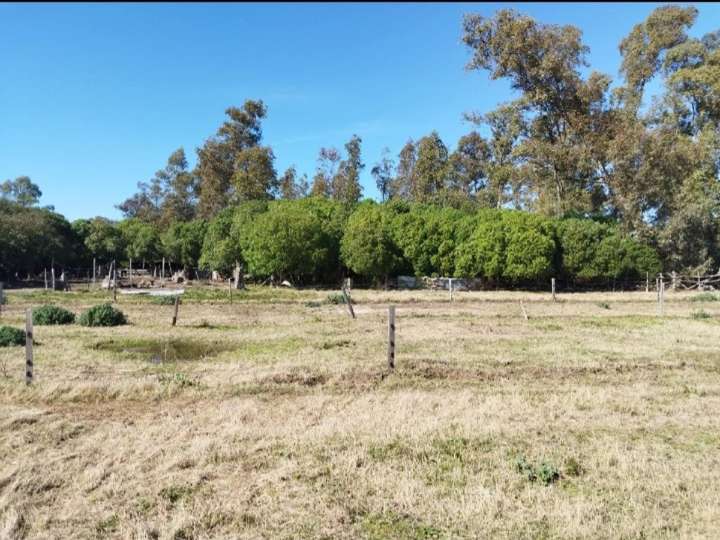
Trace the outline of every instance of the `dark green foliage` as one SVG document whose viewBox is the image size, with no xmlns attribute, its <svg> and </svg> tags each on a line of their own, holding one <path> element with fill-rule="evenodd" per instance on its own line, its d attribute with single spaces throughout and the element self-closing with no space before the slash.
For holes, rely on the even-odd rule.
<svg viewBox="0 0 720 540">
<path fill-rule="evenodd" d="M 269 207 L 268 211 L 257 216 L 250 226 L 241 235 L 241 246 L 249 273 L 259 277 L 273 276 L 279 279 L 288 279 L 294 283 L 313 280 L 323 268 L 327 268 L 330 262 L 330 240 L 324 230 L 321 220 L 307 208 L 289 201 L 275 201 Z"/>
<path fill-rule="evenodd" d="M 162 251 L 169 261 L 179 264 L 186 268 L 197 267 L 200 258 L 207 226 L 207 222 L 199 219 L 187 222 L 174 222 L 161 237 Z"/>
<path fill-rule="evenodd" d="M 32 314 L 33 324 L 38 325 L 64 325 L 73 324 L 75 321 L 75 314 L 61 307 L 52 305 L 44 305 L 34 309 L 33 310 Z"/>
<path fill-rule="evenodd" d="M 123 325 L 127 323 L 125 315 L 108 303 L 95 306 L 82 313 L 79 319 L 79 324 L 84 326 L 97 327 L 101 326 L 104 327 Z"/>
<path fill-rule="evenodd" d="M 359 206 L 349 219 L 342 241 L 341 248 L 342 257 L 345 264 L 355 273 L 373 278 L 377 281 L 387 277 L 402 265 L 402 255 L 400 250 L 393 240 L 391 217 L 384 207 L 373 203 L 366 203 Z"/>
<path fill-rule="evenodd" d="M 546 486 L 551 484 L 560 479 L 560 471 L 552 464 L 544 461 L 538 464 L 529 463 L 524 456 L 517 456 L 515 463 L 515 470 L 531 482 L 537 482 Z"/>
<path fill-rule="evenodd" d="M 20 346 L 25 344 L 25 331 L 12 327 L 6 326 L 0 326 L 0 347 Z"/>
</svg>

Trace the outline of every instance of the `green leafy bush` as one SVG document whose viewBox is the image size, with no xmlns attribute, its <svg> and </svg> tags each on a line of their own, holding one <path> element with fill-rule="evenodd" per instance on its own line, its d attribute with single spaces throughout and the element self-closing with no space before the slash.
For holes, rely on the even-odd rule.
<svg viewBox="0 0 720 540">
<path fill-rule="evenodd" d="M 33 310 L 32 314 L 33 324 L 38 325 L 64 325 L 73 324 L 75 321 L 75 314 L 61 307 L 52 305 L 43 305 Z"/>
<path fill-rule="evenodd" d="M 89 326 L 93 327 L 102 326 L 108 327 L 122 325 L 127 323 L 125 315 L 120 311 L 114 308 L 109 304 L 101 304 L 93 307 L 82 313 L 79 319 L 79 323 L 84 326 Z"/>
<path fill-rule="evenodd" d="M 0 326 L 0 347 L 19 346 L 25 344 L 25 332 L 17 328 L 6 326 Z"/>
<path fill-rule="evenodd" d="M 535 465 L 527 461 L 523 455 L 516 458 L 515 466 L 516 470 L 530 482 L 538 482 L 546 486 L 551 484 L 560 479 L 560 471 L 552 464 L 544 461 L 539 464 Z"/>
</svg>

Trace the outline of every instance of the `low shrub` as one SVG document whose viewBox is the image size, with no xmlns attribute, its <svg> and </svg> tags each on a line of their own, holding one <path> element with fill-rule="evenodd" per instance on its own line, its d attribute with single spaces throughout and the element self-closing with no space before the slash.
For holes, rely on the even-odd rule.
<svg viewBox="0 0 720 540">
<path fill-rule="evenodd" d="M 19 346 L 25 344 L 25 332 L 15 327 L 4 326 L 0 326 L 0 347 Z"/>
<path fill-rule="evenodd" d="M 122 325 L 128 323 L 125 315 L 120 311 L 114 308 L 109 304 L 102 304 L 93 307 L 82 313 L 79 319 L 79 323 L 84 326 L 97 327 L 106 327 Z"/>
<path fill-rule="evenodd" d="M 691 314 L 691 318 L 694 319 L 699 320 L 704 319 L 708 319 L 712 317 L 712 315 L 708 313 L 701 309 L 700 310 L 694 311 Z"/>
<path fill-rule="evenodd" d="M 537 465 L 535 465 L 527 461 L 524 456 L 520 456 L 516 459 L 515 466 L 516 470 L 530 482 L 538 482 L 546 486 L 551 484 L 560 479 L 560 470 L 552 464 L 544 461 Z"/>
<path fill-rule="evenodd" d="M 32 313 L 33 324 L 38 325 L 64 325 L 73 324 L 75 321 L 75 314 L 61 307 L 47 304 L 34 309 Z"/>
</svg>

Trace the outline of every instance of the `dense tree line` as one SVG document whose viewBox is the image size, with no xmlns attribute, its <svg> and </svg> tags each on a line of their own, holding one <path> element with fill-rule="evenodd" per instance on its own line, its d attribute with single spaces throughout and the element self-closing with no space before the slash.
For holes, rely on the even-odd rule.
<svg viewBox="0 0 720 540">
<path fill-rule="evenodd" d="M 407 141 L 395 158 L 387 148 L 370 169 L 383 203 L 361 202 L 362 140 L 355 134 L 341 149 L 322 147 L 312 179 L 291 167 L 278 175 L 273 149 L 263 142 L 262 123 L 269 111 L 262 101 L 248 100 L 240 107 L 230 107 L 220 128 L 196 150 L 196 165 L 191 168 L 182 147 L 171 154 L 165 166 L 118 207 L 125 217 L 118 223 L 99 217 L 69 223 L 50 208 L 38 208 L 40 189 L 26 176 L 0 184 L 0 273 L 33 272 L 52 263 L 83 266 L 93 259 L 156 263 L 162 256 L 178 265 L 216 270 L 227 276 L 238 263 L 253 276 L 287 278 L 299 283 L 331 282 L 350 272 L 379 282 L 398 273 L 480 276 L 489 283 L 526 284 L 554 275 L 578 281 L 636 278 L 660 269 L 699 272 L 716 269 L 720 263 L 720 182 L 720 30 L 697 39 L 687 36 L 698 14 L 694 7 L 667 6 L 656 9 L 619 44 L 621 80 L 586 70 L 588 49 L 576 27 L 544 24 L 512 10 L 502 10 L 489 18 L 473 14 L 464 17 L 461 36 L 471 56 L 466 68 L 489 72 L 491 79 L 507 79 L 518 97 L 490 112 L 465 114 L 476 127 L 449 148 L 437 132 Z M 656 78 L 661 80 L 663 92 L 649 102 L 644 89 Z"/>
</svg>

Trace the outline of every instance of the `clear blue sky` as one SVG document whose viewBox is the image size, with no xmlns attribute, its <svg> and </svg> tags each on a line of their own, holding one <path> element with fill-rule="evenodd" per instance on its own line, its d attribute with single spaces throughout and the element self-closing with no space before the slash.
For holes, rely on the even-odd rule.
<svg viewBox="0 0 720 540">
<path fill-rule="evenodd" d="M 464 110 L 488 111 L 512 97 L 505 81 L 490 81 L 485 73 L 464 71 L 469 52 L 460 41 L 462 14 L 474 11 L 490 17 L 498 8 L 513 7 L 543 22 L 578 25 L 591 49 L 590 66 L 618 78 L 618 42 L 658 4 L 435 4 L 53 4 L 31 5 L 0 3 L 0 180 L 28 174 L 43 189 L 42 205 L 51 204 L 70 219 L 100 215 L 120 217 L 114 206 L 133 193 L 139 180 L 148 180 L 174 150 L 182 145 L 194 165 L 196 148 L 222 123 L 225 109 L 249 98 L 264 99 L 270 111 L 264 126 L 264 143 L 273 147 L 279 174 L 292 163 L 312 177 L 320 146 L 342 147 L 354 132 L 363 139 L 363 157 L 367 166 L 362 177 L 365 196 L 378 196 L 369 171 L 385 146 L 395 155 L 409 137 L 418 138 L 436 128 L 449 147 L 472 127 L 461 119 Z M 720 26 L 720 5 L 698 5 L 700 17 L 691 33 L 699 36 Z"/>
</svg>

